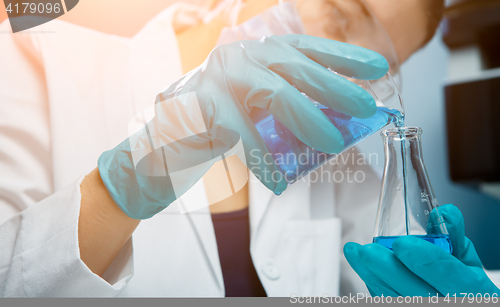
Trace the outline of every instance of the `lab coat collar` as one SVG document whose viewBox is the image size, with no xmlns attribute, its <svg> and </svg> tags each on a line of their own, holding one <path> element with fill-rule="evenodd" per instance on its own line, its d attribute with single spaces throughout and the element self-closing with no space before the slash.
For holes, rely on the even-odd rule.
<svg viewBox="0 0 500 307">
<path fill-rule="evenodd" d="M 212 270 L 214 277 L 220 289 L 221 293 L 224 293 L 224 285 L 222 273 L 215 234 L 205 189 L 203 179 L 200 179 L 195 185 L 177 200 L 179 202 L 180 212 L 187 212 L 186 215 L 187 215 L 192 226 L 196 231 L 200 245 L 203 246 L 203 250 Z M 197 210 L 193 210 L 193 204 L 196 204 Z"/>
<path fill-rule="evenodd" d="M 252 241 L 258 235 L 259 226 L 264 216 L 274 195 L 274 193 L 258 180 L 252 172 L 249 172 L 249 213 L 250 225 L 251 237 Z"/>
</svg>

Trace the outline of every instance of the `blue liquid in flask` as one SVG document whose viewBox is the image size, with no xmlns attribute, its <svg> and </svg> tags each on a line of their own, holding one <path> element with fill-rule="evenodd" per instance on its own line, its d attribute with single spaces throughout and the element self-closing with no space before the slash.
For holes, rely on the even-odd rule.
<svg viewBox="0 0 500 307">
<path fill-rule="evenodd" d="M 451 254 L 452 252 L 452 246 L 451 241 L 448 235 L 415 235 L 414 236 L 425 240 L 441 248 L 447 252 Z M 398 238 L 403 236 L 381 236 L 373 238 L 373 243 L 377 243 L 382 245 L 392 250 L 392 245 L 394 241 Z"/>
<path fill-rule="evenodd" d="M 271 115 L 256 123 L 256 127 L 271 153 L 275 162 L 280 169 L 288 183 L 293 183 L 301 177 L 316 169 L 330 159 L 336 156 L 336 154 L 327 154 L 314 149 L 306 145 L 295 137 L 289 130 Z M 344 141 L 344 150 L 348 149 L 389 124 L 393 123 L 397 126 L 401 126 L 403 121 L 404 117 L 398 110 L 384 107 L 378 107 L 375 115 L 366 119 L 361 119 L 349 116 L 335 111 L 322 105 L 318 104 L 317 106 L 328 118 L 342 134 Z"/>
</svg>

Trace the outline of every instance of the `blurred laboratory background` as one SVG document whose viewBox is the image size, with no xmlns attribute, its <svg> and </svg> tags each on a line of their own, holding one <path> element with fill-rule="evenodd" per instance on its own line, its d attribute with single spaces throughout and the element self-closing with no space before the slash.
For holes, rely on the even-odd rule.
<svg viewBox="0 0 500 307">
<path fill-rule="evenodd" d="M 405 105 L 407 126 L 420 126 L 423 130 L 422 142 L 425 164 L 439 204 L 453 203 L 461 210 L 465 218 L 466 234 L 474 243 L 485 268 L 489 270 L 500 270 L 500 130 L 496 125 L 500 117 L 500 0 L 454 0 L 447 2 L 446 12 L 440 27 L 431 42 L 402 65 L 402 93 Z M 357 146 L 364 153 L 374 152 L 378 153 L 378 163 L 374 166 L 382 170 L 384 161 L 383 150 L 380 135 L 377 133 Z"/>
</svg>

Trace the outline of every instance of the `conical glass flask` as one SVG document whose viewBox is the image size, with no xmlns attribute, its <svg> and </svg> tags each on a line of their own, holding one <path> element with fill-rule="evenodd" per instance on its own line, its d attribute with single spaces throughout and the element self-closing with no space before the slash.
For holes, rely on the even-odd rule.
<svg viewBox="0 0 500 307">
<path fill-rule="evenodd" d="M 448 233 L 442 217 L 438 210 L 438 205 L 424 165 L 421 146 L 421 139 L 422 129 L 418 127 L 402 127 L 398 128 L 387 129 L 381 132 L 384 144 L 385 156 L 385 162 L 383 179 L 375 228 L 373 242 L 381 244 L 392 249 L 392 244 L 398 237 L 408 235 L 417 236 L 438 246 L 451 253 L 452 248 Z"/>
</svg>

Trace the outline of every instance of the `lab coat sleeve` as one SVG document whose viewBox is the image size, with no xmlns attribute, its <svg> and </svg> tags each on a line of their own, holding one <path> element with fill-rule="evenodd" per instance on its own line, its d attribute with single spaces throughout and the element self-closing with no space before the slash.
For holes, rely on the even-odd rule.
<svg viewBox="0 0 500 307">
<path fill-rule="evenodd" d="M 11 31 L 6 20 L 0 27 L 0 54 L 0 123 L 0 296 L 113 296 L 118 294 L 132 274 L 132 242 L 128 242 L 102 277 L 93 274 L 80 259 L 78 243 L 78 221 L 80 206 L 80 181 L 54 194 L 49 120 L 49 95 L 45 85 L 44 70 L 40 63 L 41 54 L 37 50 L 36 34 L 4 34 Z"/>
<path fill-rule="evenodd" d="M 1 292 L 2 296 L 15 297 L 62 296 L 115 296 L 119 294 L 132 274 L 132 252 L 130 239 L 110 268 L 119 274 L 114 274 L 108 270 L 105 274 L 114 278 L 116 282 L 112 284 L 91 272 L 85 264 L 80 260 L 78 244 L 78 221 L 81 197 L 79 187 L 81 180 L 74 184 L 50 196 L 16 215 L 0 226 L 0 278 Z"/>
</svg>

